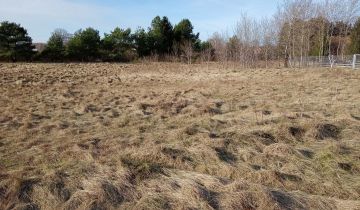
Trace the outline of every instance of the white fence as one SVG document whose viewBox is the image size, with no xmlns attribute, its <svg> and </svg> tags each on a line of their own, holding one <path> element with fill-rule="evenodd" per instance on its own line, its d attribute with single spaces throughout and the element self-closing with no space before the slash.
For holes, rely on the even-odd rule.
<svg viewBox="0 0 360 210">
<path fill-rule="evenodd" d="M 293 58 L 289 60 L 289 66 L 294 67 L 331 67 L 329 68 L 338 67 L 343 67 L 356 69 L 360 69 L 360 55 L 355 55 L 337 56 L 331 55 L 333 56 L 317 56 L 299 57 Z"/>
</svg>

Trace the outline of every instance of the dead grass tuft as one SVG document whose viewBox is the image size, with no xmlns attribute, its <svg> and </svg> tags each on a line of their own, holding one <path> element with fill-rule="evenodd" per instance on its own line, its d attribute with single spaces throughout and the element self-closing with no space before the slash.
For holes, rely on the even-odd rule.
<svg viewBox="0 0 360 210">
<path fill-rule="evenodd" d="M 341 130 L 337 126 L 330 124 L 321 124 L 316 127 L 317 129 L 317 133 L 315 137 L 315 138 L 319 140 L 323 140 L 327 138 L 330 138 L 337 139 L 340 134 Z"/>
<path fill-rule="evenodd" d="M 291 146 L 290 146 L 286 144 L 280 143 L 276 143 L 265 147 L 264 151 L 263 151 L 266 155 L 270 156 L 287 157 L 292 155 L 293 153 L 294 155 L 294 151 Z"/>
<path fill-rule="evenodd" d="M 150 178 L 154 178 L 155 175 L 164 173 L 163 168 L 164 167 L 159 164 L 151 162 L 145 162 L 141 160 L 139 160 L 128 158 L 123 158 L 121 161 L 125 166 L 129 168 L 131 175 L 132 182 L 137 183 Z"/>
</svg>

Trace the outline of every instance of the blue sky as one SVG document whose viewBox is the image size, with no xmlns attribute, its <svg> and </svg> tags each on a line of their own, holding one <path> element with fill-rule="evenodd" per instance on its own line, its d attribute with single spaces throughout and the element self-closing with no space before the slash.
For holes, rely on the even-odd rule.
<svg viewBox="0 0 360 210">
<path fill-rule="evenodd" d="M 93 27 L 99 30 L 101 34 L 109 32 L 118 26 L 123 28 L 128 27 L 135 29 L 140 26 L 147 28 L 150 24 L 152 19 L 157 15 L 164 16 L 168 16 L 173 25 L 184 18 L 188 18 L 192 21 L 196 32 L 200 32 L 201 39 L 206 39 L 215 32 L 227 32 L 231 33 L 234 25 L 239 20 L 242 13 L 259 19 L 264 17 L 271 16 L 276 10 L 279 0 L 182 0 L 116 0 L 15 0 L 0 0 L 0 21 L 8 20 L 16 22 L 27 28 L 29 33 L 35 42 L 45 42 L 48 38 L 53 30 L 57 28 L 63 28 L 72 33 L 80 28 Z"/>
</svg>

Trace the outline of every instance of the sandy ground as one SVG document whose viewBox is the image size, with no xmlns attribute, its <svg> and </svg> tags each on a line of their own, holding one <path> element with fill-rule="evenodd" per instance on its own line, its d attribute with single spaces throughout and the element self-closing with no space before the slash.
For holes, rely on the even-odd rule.
<svg viewBox="0 0 360 210">
<path fill-rule="evenodd" d="M 179 64 L 154 63 L 143 64 L 0 64 L 0 209 L 265 209 L 360 209 L 360 71 L 345 69 L 250 69 L 224 68 L 217 64 L 188 66 Z"/>
</svg>

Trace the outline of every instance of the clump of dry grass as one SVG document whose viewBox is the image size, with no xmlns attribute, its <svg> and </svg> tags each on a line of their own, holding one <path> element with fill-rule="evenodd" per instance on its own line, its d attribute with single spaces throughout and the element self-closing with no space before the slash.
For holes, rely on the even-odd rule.
<svg viewBox="0 0 360 210">
<path fill-rule="evenodd" d="M 145 64 L 4 64 L 0 66 L 0 84 L 2 113 L 0 117 L 0 209 L 337 209 L 359 209 L 360 183 L 360 145 L 358 139 L 360 132 L 359 110 L 360 104 L 359 72 L 342 69 L 333 70 L 323 69 L 290 70 L 286 69 L 227 70 L 215 64 L 208 66 L 161 63 Z"/>
</svg>

